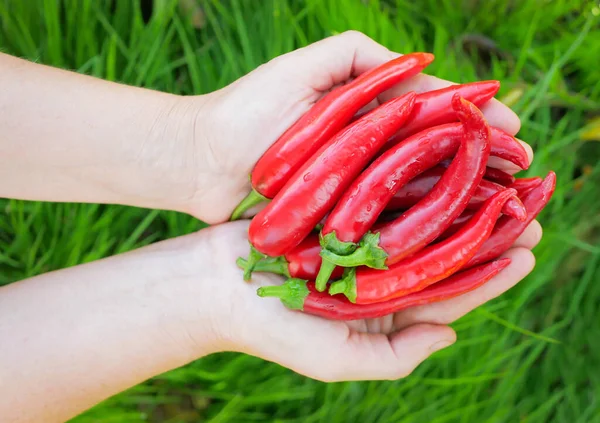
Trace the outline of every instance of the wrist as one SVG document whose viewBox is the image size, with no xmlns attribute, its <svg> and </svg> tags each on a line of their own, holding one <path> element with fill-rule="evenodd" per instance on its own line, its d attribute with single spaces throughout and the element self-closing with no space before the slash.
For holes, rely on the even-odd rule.
<svg viewBox="0 0 600 423">
<path fill-rule="evenodd" d="M 155 187 L 150 201 L 160 203 L 158 207 L 191 214 L 210 224 L 226 221 L 238 200 L 235 196 L 236 191 L 245 192 L 249 171 L 232 170 L 227 158 L 232 154 L 231 148 L 223 148 L 225 142 L 216 135 L 222 132 L 223 125 L 228 125 L 227 118 L 218 112 L 221 103 L 219 94 L 215 93 L 199 96 L 173 96 L 165 102 L 149 124 L 152 128 L 150 148 L 145 148 L 141 162 L 146 166 L 151 188 Z"/>
<path fill-rule="evenodd" d="M 135 143 L 135 151 L 131 150 L 131 177 L 127 179 L 125 185 L 130 192 L 123 192 L 127 197 L 124 203 L 139 205 L 143 207 L 164 209 L 190 213 L 189 203 L 196 197 L 201 176 L 198 169 L 200 159 L 197 146 L 201 142 L 196 134 L 197 118 L 197 109 L 202 109 L 207 99 L 203 96 L 194 97 L 192 101 L 186 97 L 160 93 L 161 98 L 147 114 L 146 119 Z"/>
<path fill-rule="evenodd" d="M 165 333 L 180 346 L 182 355 L 190 361 L 212 353 L 233 349 L 237 337 L 232 329 L 233 307 L 239 297 L 238 289 L 239 269 L 230 263 L 227 241 L 229 234 L 221 228 L 228 225 L 218 225 L 184 236 L 154 244 L 138 251 L 144 254 L 148 268 L 154 269 L 159 279 L 165 280 L 160 289 L 155 292 L 156 303 L 160 309 L 157 315 L 161 315 L 160 333 Z"/>
</svg>

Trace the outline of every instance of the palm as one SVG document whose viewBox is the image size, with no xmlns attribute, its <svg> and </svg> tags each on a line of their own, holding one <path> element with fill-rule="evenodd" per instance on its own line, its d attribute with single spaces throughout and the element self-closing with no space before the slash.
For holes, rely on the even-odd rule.
<svg viewBox="0 0 600 423">
<path fill-rule="evenodd" d="M 237 349 L 281 364 L 306 375 L 323 380 L 386 379 L 404 376 L 436 349 L 453 341 L 455 334 L 445 325 L 513 286 L 531 270 L 534 260 L 529 250 L 538 242 L 542 230 L 535 221 L 516 243 L 515 248 L 507 253 L 513 263 L 496 277 L 475 291 L 445 302 L 412 308 L 382 318 L 344 322 L 328 320 L 287 309 L 277 300 L 258 298 L 255 290 L 261 285 L 282 283 L 282 277 L 256 273 L 251 284 L 242 281 L 242 271 L 235 266 L 235 259 L 248 255 L 247 222 L 234 222 L 211 228 L 220 255 L 215 256 L 220 281 L 228 281 L 227 309 L 232 335 L 242 340 Z M 219 130 L 208 134 L 212 165 L 223 178 L 215 183 L 215 191 L 204 200 L 217 205 L 214 222 L 225 221 L 235 206 L 250 190 L 248 175 L 264 151 L 324 93 L 373 67 L 393 58 L 395 54 L 355 32 L 328 39 L 279 58 L 263 66 L 225 89 L 213 94 L 210 117 Z M 422 92 L 449 86 L 449 82 L 424 75 L 420 75 L 385 93 L 370 106 L 410 91 Z M 494 99 L 483 110 L 489 122 L 514 135 L 519 130 L 519 119 L 507 108 Z M 501 161 L 492 164 L 512 172 L 516 170 Z"/>
<path fill-rule="evenodd" d="M 218 252 L 213 259 L 218 273 L 214 280 L 223 291 L 224 313 L 219 319 L 231 322 L 230 337 L 243 340 L 235 347 L 240 351 L 274 361 L 308 376 L 325 380 L 376 378 L 387 378 L 387 372 L 394 370 L 394 378 L 407 374 L 422 360 L 431 353 L 430 346 L 440 339 L 453 338 L 453 332 L 445 326 L 474 308 L 507 290 L 525 276 L 533 265 L 533 257 L 526 248 L 532 248 L 539 238 L 538 227 L 532 227 L 517 241 L 516 247 L 507 254 L 514 260 L 504 271 L 481 288 L 457 298 L 434 304 L 412 308 L 382 318 L 350 321 L 332 321 L 288 309 L 276 299 L 257 297 L 256 290 L 259 286 L 281 284 L 284 279 L 276 275 L 255 273 L 251 282 L 244 282 L 241 271 L 235 264 L 236 258 L 248 255 L 247 220 L 212 226 L 208 231 L 212 251 Z M 387 370 L 382 370 L 383 363 L 387 363 Z"/>
<path fill-rule="evenodd" d="M 392 58 L 394 54 L 377 45 L 379 51 L 364 53 L 365 58 L 352 51 L 345 52 L 346 57 L 330 63 L 326 62 L 327 57 L 313 57 L 313 61 L 307 59 L 304 49 L 280 57 L 264 65 L 227 87 L 210 95 L 208 101 L 197 116 L 204 121 L 195 127 L 202 128 L 203 132 L 195 134 L 195 139 L 203 141 L 194 148 L 211 153 L 207 157 L 202 157 L 204 167 L 211 169 L 214 180 L 208 185 L 214 188 L 207 193 L 196 193 L 192 210 L 199 208 L 201 201 L 214 205 L 211 212 L 211 223 L 225 221 L 235 207 L 246 195 L 250 189 L 248 177 L 254 165 L 268 147 L 276 141 L 281 134 L 305 113 L 316 101 L 330 90 L 367 70 Z M 426 75 L 419 75 L 397 86 L 373 101 L 368 107 L 373 107 L 379 103 L 410 91 L 422 92 L 445 87 L 451 83 Z M 517 133 L 520 120 L 507 108 L 495 100 L 483 109 L 491 125 L 500 127 L 510 133 Z M 331 51 L 319 52 L 318 43 L 306 48 L 318 54 L 331 55 Z M 506 164 L 495 162 L 496 166 Z"/>
</svg>

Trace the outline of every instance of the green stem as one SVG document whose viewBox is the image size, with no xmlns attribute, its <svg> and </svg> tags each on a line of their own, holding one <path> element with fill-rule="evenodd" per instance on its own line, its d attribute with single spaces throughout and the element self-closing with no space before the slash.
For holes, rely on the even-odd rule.
<svg viewBox="0 0 600 423">
<path fill-rule="evenodd" d="M 320 244 L 322 249 L 326 249 L 335 253 L 339 255 L 345 255 L 350 254 L 355 251 L 358 245 L 352 242 L 347 242 L 341 241 L 337 238 L 336 231 L 333 231 L 325 235 L 321 231 L 320 236 Z"/>
<path fill-rule="evenodd" d="M 386 262 L 388 255 L 379 245 L 379 234 L 367 233 L 360 242 L 359 247 L 349 254 L 339 254 L 329 249 L 322 249 L 321 254 L 324 263 L 328 261 L 335 265 L 349 268 L 351 267 L 366 266 L 377 269 L 387 269 Z"/>
<path fill-rule="evenodd" d="M 259 193 L 253 188 L 248 195 L 242 200 L 234 210 L 230 218 L 230 221 L 234 221 L 240 219 L 244 212 L 245 212 L 251 208 L 265 201 L 270 200 Z"/>
<path fill-rule="evenodd" d="M 310 292 L 307 286 L 307 281 L 305 280 L 294 278 L 289 279 L 283 284 L 279 286 L 269 286 L 258 288 L 257 293 L 260 297 L 278 297 L 286 307 L 296 310 L 303 310 L 304 303 L 306 298 Z"/>
<path fill-rule="evenodd" d="M 341 256 L 327 250 L 323 250 L 323 262 L 328 261 L 334 266 L 336 265 L 344 267 L 357 267 L 363 265 L 368 262 L 370 258 L 368 253 L 368 249 L 364 247 L 359 247 L 357 250 L 349 255 Z"/>
<path fill-rule="evenodd" d="M 281 275 L 290 278 L 288 267 L 289 264 L 283 255 L 278 257 L 270 257 L 263 259 L 255 264 L 253 271 L 258 272 L 271 273 Z M 236 262 L 238 266 L 244 270 L 248 267 L 248 261 L 240 257 Z"/>
<path fill-rule="evenodd" d="M 257 265 L 262 261 L 269 257 L 261 253 L 252 246 L 251 245 L 248 259 L 245 264 L 244 273 L 243 279 L 248 282 L 251 278 L 252 273 Z"/>
<path fill-rule="evenodd" d="M 352 268 L 353 269 L 348 269 L 343 278 L 331 284 L 329 290 L 329 295 L 343 294 L 353 303 L 355 303 L 357 295 L 356 278 L 356 269 Z"/>
<path fill-rule="evenodd" d="M 282 285 L 277 285 L 271 286 L 261 287 L 257 289 L 257 295 L 261 297 L 276 297 L 282 299 L 290 295 L 290 289 L 284 284 Z"/>
<path fill-rule="evenodd" d="M 323 258 L 322 263 L 315 281 L 315 286 L 318 292 L 322 292 L 326 289 L 329 279 L 336 267 L 336 265 L 330 261 Z"/>
</svg>

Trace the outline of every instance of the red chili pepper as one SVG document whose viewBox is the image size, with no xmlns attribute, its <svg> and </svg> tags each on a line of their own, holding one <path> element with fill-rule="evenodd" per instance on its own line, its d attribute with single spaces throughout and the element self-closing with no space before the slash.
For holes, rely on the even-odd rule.
<svg viewBox="0 0 600 423">
<path fill-rule="evenodd" d="M 386 207 L 386 210 L 408 209 L 416 204 L 426 196 L 440 179 L 446 170 L 444 166 L 437 166 L 421 174 L 410 181 L 399 190 L 390 201 Z M 482 179 L 479 185 L 470 200 L 467 206 L 468 209 L 477 209 L 490 197 L 497 192 L 504 190 L 506 188 L 501 185 Z M 525 220 L 527 216 L 525 209 L 519 198 L 515 196 L 507 201 L 502 212 L 505 214 L 520 220 Z"/>
<path fill-rule="evenodd" d="M 407 128 L 404 128 L 388 142 L 388 147 L 394 145 L 399 141 L 425 129 L 447 123 L 457 121 L 455 114 L 452 112 L 451 103 L 452 97 L 455 93 L 479 107 L 491 99 L 498 92 L 501 82 L 494 80 L 462 84 L 458 84 L 447 87 L 418 94 L 415 101 L 415 106 L 407 124 Z M 364 113 L 359 112 L 352 119 L 359 119 Z"/>
<path fill-rule="evenodd" d="M 252 271 L 273 273 L 288 277 L 302 279 L 314 279 L 316 276 L 321 265 L 322 259 L 319 254 L 321 250 L 318 235 L 309 235 L 296 247 L 284 256 L 263 258 L 255 264 L 253 269 L 248 272 L 249 265 L 248 260 L 239 257 L 236 265 L 245 271 L 245 279 L 249 280 Z M 332 274 L 332 278 L 338 278 L 342 276 L 344 268 L 336 267 Z"/>
<path fill-rule="evenodd" d="M 290 251 L 303 240 L 332 208 L 344 191 L 368 163 L 390 136 L 400 128 L 409 115 L 414 103 L 415 93 L 409 93 L 383 104 L 340 132 L 324 145 L 287 183 L 270 203 L 252 219 L 249 229 L 249 241 L 259 252 L 273 257 L 283 255 Z"/>
<path fill-rule="evenodd" d="M 504 258 L 466 271 L 462 271 L 421 291 L 401 297 L 379 303 L 361 305 L 352 303 L 346 297 L 339 295 L 332 296 L 316 290 L 313 283 L 300 279 L 290 279 L 280 286 L 260 287 L 257 292 L 260 297 L 278 297 L 288 308 L 334 320 L 351 320 L 375 318 L 392 314 L 408 308 L 447 300 L 464 294 L 474 290 L 487 282 L 510 264 L 511 259 Z"/>
<path fill-rule="evenodd" d="M 375 160 L 353 183 L 340 200 L 326 221 L 322 231 L 322 247 L 338 255 L 346 255 L 354 251 L 362 237 L 370 230 L 385 207 L 398 189 L 421 172 L 455 155 L 464 134 L 464 126 L 460 123 L 452 123 L 431 128 L 410 137 L 386 152 Z M 528 153 L 515 138 L 496 128 L 491 127 L 491 150 L 490 155 L 513 161 L 516 165 L 528 167 Z M 328 271 L 334 266 L 326 262 L 317 286 L 322 287 Z"/>
<path fill-rule="evenodd" d="M 543 179 L 540 177 L 534 177 L 530 178 L 520 178 L 516 179 L 513 183 L 507 186 L 511 188 L 516 189 L 520 198 L 522 198 L 528 194 L 534 189 L 543 183 Z"/>
<path fill-rule="evenodd" d="M 452 123 L 431 128 L 414 135 L 387 151 L 373 162 L 353 183 L 338 203 L 331 217 L 326 220 L 323 235 L 336 231 L 337 241 L 357 243 L 371 227 L 397 190 L 403 185 L 423 171 L 453 156 L 459 148 L 464 129 L 461 123 Z M 509 160 L 520 166 L 528 166 L 528 157 L 526 152 L 517 140 L 498 129 L 491 127 L 491 150 L 490 155 Z M 350 228 L 347 222 L 352 222 Z"/>
<path fill-rule="evenodd" d="M 343 293 L 352 302 L 358 304 L 365 304 L 381 302 L 419 291 L 457 272 L 471 259 L 490 235 L 497 219 L 505 202 L 517 192 L 512 189 L 506 189 L 490 198 L 471 220 L 453 236 L 439 243 L 431 245 L 406 258 L 402 261 L 390 266 L 388 270 L 378 270 L 366 268 L 355 268 L 349 269 L 344 277 L 330 285 L 329 292 L 332 295 Z"/>
<path fill-rule="evenodd" d="M 531 178 L 522 178 L 516 179 L 516 182 L 508 187 L 517 190 L 519 198 L 523 198 L 529 194 L 534 189 L 543 183 L 543 179 L 539 177 L 533 177 Z M 459 216 L 445 232 L 436 239 L 436 241 L 440 241 L 449 237 L 458 231 L 474 214 L 474 210 L 466 210 Z"/>
<path fill-rule="evenodd" d="M 426 92 L 417 95 L 414 108 L 410 118 L 403 128 L 388 142 L 387 147 L 391 147 L 404 139 L 425 129 L 444 124 L 458 121 L 456 114 L 453 110 L 451 104 L 453 96 L 457 94 L 463 98 L 479 107 L 488 102 L 498 91 L 500 87 L 500 81 L 491 80 L 450 86 L 445 88 Z"/>
<path fill-rule="evenodd" d="M 446 151 L 443 147 L 453 143 L 447 138 L 440 140 L 426 136 L 408 139 L 376 160 L 353 184 L 330 214 L 321 232 L 321 239 L 323 263 L 316 281 L 317 290 L 323 290 L 335 265 L 346 267 L 356 267 L 362 265 L 382 269 L 417 251 L 439 236 L 464 210 L 482 178 L 490 152 L 490 131 L 483 115 L 473 104 L 456 96 L 453 106 L 463 125 L 463 140 L 454 159 L 443 176 L 426 197 L 396 220 L 384 225 L 375 232 L 366 234 L 397 190 L 417 174 L 441 161 L 445 157 L 440 155 Z M 417 147 L 413 146 L 413 139 L 418 141 Z M 356 248 L 358 239 L 361 244 Z"/>
<path fill-rule="evenodd" d="M 551 170 L 541 184 L 535 188 L 522 200 L 527 210 L 528 218 L 522 222 L 505 216 L 499 219 L 493 232 L 489 238 L 482 246 L 474 257 L 467 263 L 466 267 L 471 267 L 498 257 L 512 246 L 517 239 L 547 204 L 551 198 L 554 192 L 556 184 L 556 174 Z"/>
<path fill-rule="evenodd" d="M 488 167 L 485 174 L 484 178 L 504 186 L 507 186 L 515 182 L 515 177 L 499 169 Z"/>
<path fill-rule="evenodd" d="M 454 220 L 450 226 L 434 241 L 438 242 L 448 238 L 460 230 L 465 224 L 467 222 L 475 215 L 476 211 L 474 210 L 465 210 L 458 218 Z"/>
<path fill-rule="evenodd" d="M 383 92 L 389 89 L 401 81 L 418 74 L 434 60 L 434 55 L 427 53 L 412 53 L 397 58 L 362 74 L 352 81 L 332 91 L 321 99 L 283 134 L 263 155 L 256 164 L 252 172 L 251 181 L 253 189 L 232 213 L 232 220 L 239 218 L 246 210 L 265 200 L 274 198 L 287 182 L 319 148 L 339 131 L 343 129 L 357 112 Z"/>
</svg>

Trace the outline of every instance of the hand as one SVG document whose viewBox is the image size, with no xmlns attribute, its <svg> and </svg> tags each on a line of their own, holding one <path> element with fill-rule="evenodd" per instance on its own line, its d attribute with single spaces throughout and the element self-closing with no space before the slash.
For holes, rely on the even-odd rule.
<svg viewBox="0 0 600 423">
<path fill-rule="evenodd" d="M 189 105 L 181 108 L 196 112 L 195 128 L 195 155 L 200 162 L 194 170 L 203 169 L 210 171 L 196 174 L 196 190 L 185 207 L 187 211 L 212 223 L 226 221 L 233 209 L 250 190 L 249 176 L 254 165 L 264 152 L 282 133 L 305 113 L 321 97 L 336 86 L 342 84 L 366 71 L 399 56 L 359 32 L 350 31 L 321 41 L 274 59 L 223 89 L 207 96 L 182 98 Z M 452 83 L 424 74 L 410 79 L 381 95 L 370 107 L 410 91 L 422 92 L 442 88 Z M 482 109 L 490 123 L 503 129 L 512 134 L 516 134 L 520 127 L 519 119 L 511 110 L 494 99 Z M 491 158 L 492 165 L 504 167 L 513 173 L 518 170 L 511 165 Z M 190 156 L 194 153 L 182 149 L 179 154 Z M 525 144 L 531 156 L 531 148 Z"/>
<path fill-rule="evenodd" d="M 394 379 L 407 376 L 413 369 L 435 351 L 454 343 L 456 336 L 452 329 L 445 326 L 478 306 L 508 290 L 532 270 L 535 260 L 529 249 L 534 248 L 541 236 L 541 229 L 535 221 L 516 242 L 513 248 L 504 255 L 512 259 L 512 263 L 492 280 L 476 290 L 451 300 L 413 308 L 382 318 L 347 322 L 333 321 L 289 310 L 276 299 L 261 298 L 256 295 L 256 288 L 261 285 L 282 283 L 282 279 L 274 275 L 254 273 L 252 283 L 242 281 L 242 272 L 234 264 L 236 258 L 247 254 L 247 222 L 235 222 L 216 226 L 199 233 L 212 239 L 209 250 L 214 252 L 209 261 L 213 261 L 214 279 L 218 282 L 213 289 L 217 313 L 215 331 L 223 342 L 219 348 L 248 353 L 280 364 L 312 378 L 327 381 Z"/>
<path fill-rule="evenodd" d="M 247 252 L 247 222 L 241 221 L 214 226 L 193 234 L 161 242 L 110 258 L 45 274 L 0 288 L 0 341 L 0 381 L 13 381 L 0 401 L 0 415 L 11 421 L 65 421 L 98 402 L 158 374 L 183 365 L 204 355 L 221 351 L 240 351 L 275 362 L 313 378 L 328 381 L 368 379 L 393 379 L 405 376 L 434 351 L 455 342 L 455 334 L 446 324 L 511 287 L 531 270 L 534 260 L 528 249 L 536 244 L 542 231 L 533 224 L 508 254 L 514 262 L 480 289 L 451 300 L 405 310 L 395 315 L 366 321 L 336 322 L 286 309 L 278 300 L 257 297 L 256 290 L 259 285 L 283 282 L 278 276 L 255 273 L 253 283 L 244 282 L 234 260 Z"/>
<path fill-rule="evenodd" d="M 455 334 L 447 325 L 469 311 L 510 288 L 530 272 L 536 260 L 529 250 L 537 244 L 542 234 L 540 224 L 534 221 L 506 255 L 512 259 L 511 265 L 481 288 L 452 300 L 406 310 L 385 318 L 348 322 L 335 322 L 289 310 L 277 301 L 258 298 L 255 293 L 256 287 L 266 283 L 282 283 L 277 276 L 255 274 L 253 283 L 242 283 L 240 270 L 234 267 L 235 258 L 247 255 L 246 223 L 238 222 L 210 228 L 213 239 L 229 246 L 217 248 L 223 254 L 212 258 L 223 273 L 220 277 L 229 293 L 221 295 L 231 301 L 219 321 L 223 322 L 222 338 L 228 340 L 226 348 L 253 354 L 278 363 L 313 378 L 329 381 L 367 379 L 393 379 L 407 375 L 433 352 L 455 342 Z M 214 181 L 212 191 L 198 192 L 191 204 L 192 209 L 203 203 L 220 204 L 212 217 L 217 221 L 225 221 L 233 208 L 249 191 L 248 176 L 255 162 L 272 143 L 319 98 L 330 89 L 398 55 L 356 32 L 348 32 L 280 57 L 262 66 L 247 76 L 211 96 L 205 117 L 210 116 L 210 124 L 196 126 L 209 128 L 203 141 L 211 153 L 212 168 L 229 177 Z M 451 83 L 426 75 L 420 75 L 383 94 L 370 107 L 411 90 L 421 92 L 445 87 Z M 482 108 L 489 122 L 515 135 L 521 124 L 515 114 L 499 102 L 494 100 Z M 493 165 L 514 174 L 517 170 L 513 165 L 492 158 Z M 531 147 L 523 143 L 532 159 Z M 230 117 L 235 116 L 236 124 L 229 124 Z"/>
</svg>

